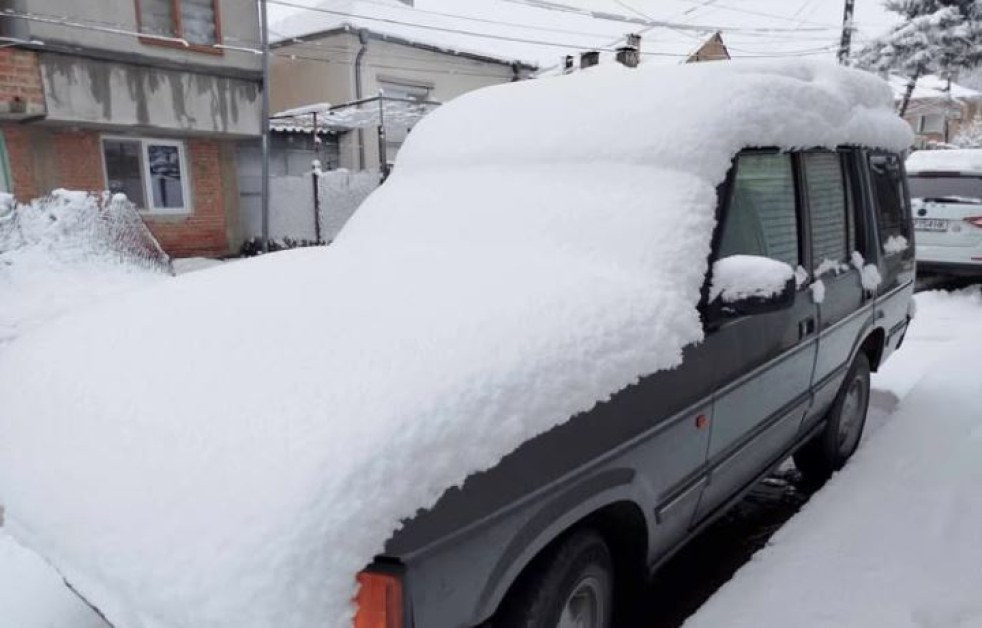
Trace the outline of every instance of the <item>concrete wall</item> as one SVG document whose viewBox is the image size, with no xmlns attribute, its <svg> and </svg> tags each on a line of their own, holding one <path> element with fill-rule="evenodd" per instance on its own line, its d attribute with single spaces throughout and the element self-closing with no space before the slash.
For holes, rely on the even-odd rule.
<svg viewBox="0 0 982 628">
<path fill-rule="evenodd" d="M 124 126 L 132 130 L 186 132 L 247 136 L 260 134 L 260 84 L 248 80 L 105 61 L 56 53 L 39 53 L 40 67 L 47 107 L 47 123 L 58 123 Z"/>
<path fill-rule="evenodd" d="M 49 47 L 65 43 L 91 50 L 102 50 L 124 58 L 144 57 L 177 64 L 209 67 L 218 69 L 260 72 L 261 59 L 252 53 L 228 50 L 196 51 L 177 46 L 167 46 L 131 35 L 106 33 L 90 29 L 4 17 L 6 33 L 26 39 L 40 39 Z M 0 0 L 0 9 L 7 8 L 16 12 L 58 16 L 71 16 L 76 22 L 88 24 L 98 23 L 109 24 L 121 30 L 137 31 L 136 0 Z M 246 47 L 257 47 L 256 43 L 241 43 L 259 41 L 259 28 L 256 4 L 250 0 L 219 0 L 219 13 L 222 39 L 228 44 Z"/>
<path fill-rule="evenodd" d="M 363 61 L 361 97 L 377 96 L 382 81 L 418 85 L 430 88 L 431 99 L 444 103 L 464 93 L 488 86 L 512 81 L 515 73 L 509 65 L 457 56 L 446 53 L 421 49 L 400 43 L 369 38 Z M 317 46 L 313 46 L 310 42 L 283 46 L 275 49 L 276 55 L 271 66 L 271 102 L 273 112 L 324 101 L 336 104 L 353 101 L 359 97 L 355 90 L 354 60 L 361 46 L 356 33 L 336 33 L 316 40 Z M 365 168 L 378 169 L 378 149 L 377 132 L 371 128 L 363 133 L 353 132 L 346 134 L 341 143 L 341 166 L 355 169 L 360 167 L 359 144 L 364 144 Z M 294 60 L 279 55 L 296 55 Z"/>
</svg>

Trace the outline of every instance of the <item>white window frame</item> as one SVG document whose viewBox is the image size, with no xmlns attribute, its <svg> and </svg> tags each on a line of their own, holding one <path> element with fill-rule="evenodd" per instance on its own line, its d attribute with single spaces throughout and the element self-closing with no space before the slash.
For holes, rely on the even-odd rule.
<svg viewBox="0 0 982 628">
<path fill-rule="evenodd" d="M 162 216 L 187 215 L 193 213 L 190 192 L 189 178 L 190 174 L 184 141 L 171 139 L 136 136 L 114 135 L 102 135 L 100 142 L 100 149 L 103 171 L 103 178 L 107 189 L 109 184 L 104 141 L 122 141 L 139 142 L 141 147 L 142 175 L 142 184 L 147 207 L 137 207 L 141 214 Z M 179 208 L 154 206 L 153 192 L 149 184 L 151 180 L 149 157 L 147 145 L 155 145 L 177 147 L 181 168 L 181 175 L 182 197 L 184 201 L 184 206 Z"/>
</svg>

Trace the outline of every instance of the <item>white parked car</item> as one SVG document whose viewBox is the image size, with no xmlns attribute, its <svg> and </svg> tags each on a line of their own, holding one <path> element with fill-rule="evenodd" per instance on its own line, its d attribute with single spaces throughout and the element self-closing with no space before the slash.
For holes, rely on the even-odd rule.
<svg viewBox="0 0 982 628">
<path fill-rule="evenodd" d="M 920 272 L 950 275 L 982 277 L 982 149 L 962 149 L 958 150 L 917 151 L 907 159 L 908 178 L 916 236 L 916 258 Z"/>
</svg>

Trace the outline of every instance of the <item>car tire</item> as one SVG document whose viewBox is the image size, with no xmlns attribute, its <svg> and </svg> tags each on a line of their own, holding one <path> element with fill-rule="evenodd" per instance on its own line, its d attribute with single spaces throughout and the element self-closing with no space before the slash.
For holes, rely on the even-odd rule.
<svg viewBox="0 0 982 628">
<path fill-rule="evenodd" d="M 496 628 L 566 628 L 570 626 L 582 626 L 592 628 L 611 628 L 614 602 L 614 574 L 613 561 L 608 546 L 597 532 L 588 529 L 575 532 L 559 544 L 555 549 L 538 559 L 516 584 L 516 588 L 510 593 L 492 624 Z"/>
<path fill-rule="evenodd" d="M 795 453 L 794 462 L 807 484 L 814 486 L 821 485 L 836 471 L 842 468 L 858 447 L 865 426 L 870 396 L 870 364 L 866 353 L 860 352 L 856 357 L 828 413 L 824 429 Z"/>
</svg>

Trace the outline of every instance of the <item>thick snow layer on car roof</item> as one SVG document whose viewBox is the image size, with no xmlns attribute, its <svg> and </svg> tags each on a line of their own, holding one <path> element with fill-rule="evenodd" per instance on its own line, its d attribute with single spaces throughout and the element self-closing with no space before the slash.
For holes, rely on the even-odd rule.
<svg viewBox="0 0 982 628">
<path fill-rule="evenodd" d="M 982 173 L 982 149 L 951 149 L 949 150 L 923 150 L 912 153 L 906 161 L 906 170 L 912 174 L 931 171 L 946 172 Z"/>
<path fill-rule="evenodd" d="M 281 253 L 183 276 L 56 321 L 13 342 L 0 355 L 0 492 L 11 533 L 53 562 L 74 586 L 120 628 L 343 626 L 350 616 L 355 573 L 376 555 L 402 519 L 434 503 L 445 489 L 490 466 L 522 443 L 649 374 L 678 365 L 683 347 L 703 338 L 697 308 L 714 222 L 717 189 L 736 150 L 747 145 L 808 146 L 859 143 L 902 149 L 910 139 L 910 129 L 893 114 L 889 88 L 870 75 L 818 65 L 725 65 L 654 72 L 596 72 L 487 90 L 448 104 L 414 130 L 390 180 L 371 196 L 331 247 Z"/>
<path fill-rule="evenodd" d="M 643 67 L 633 70 L 618 66 L 605 66 L 567 76 L 495 86 L 460 96 L 457 106 L 440 108 L 422 121 L 416 130 L 433 127 L 441 131 L 427 135 L 426 141 L 410 141 L 400 150 L 399 168 L 442 167 L 463 163 L 474 164 L 590 163 L 607 162 L 649 165 L 703 174 L 720 180 L 736 150 L 749 146 L 806 147 L 858 144 L 904 150 L 911 144 L 913 134 L 892 108 L 892 95 L 888 84 L 865 72 L 840 68 L 830 63 L 747 62 L 743 61 Z"/>
</svg>

